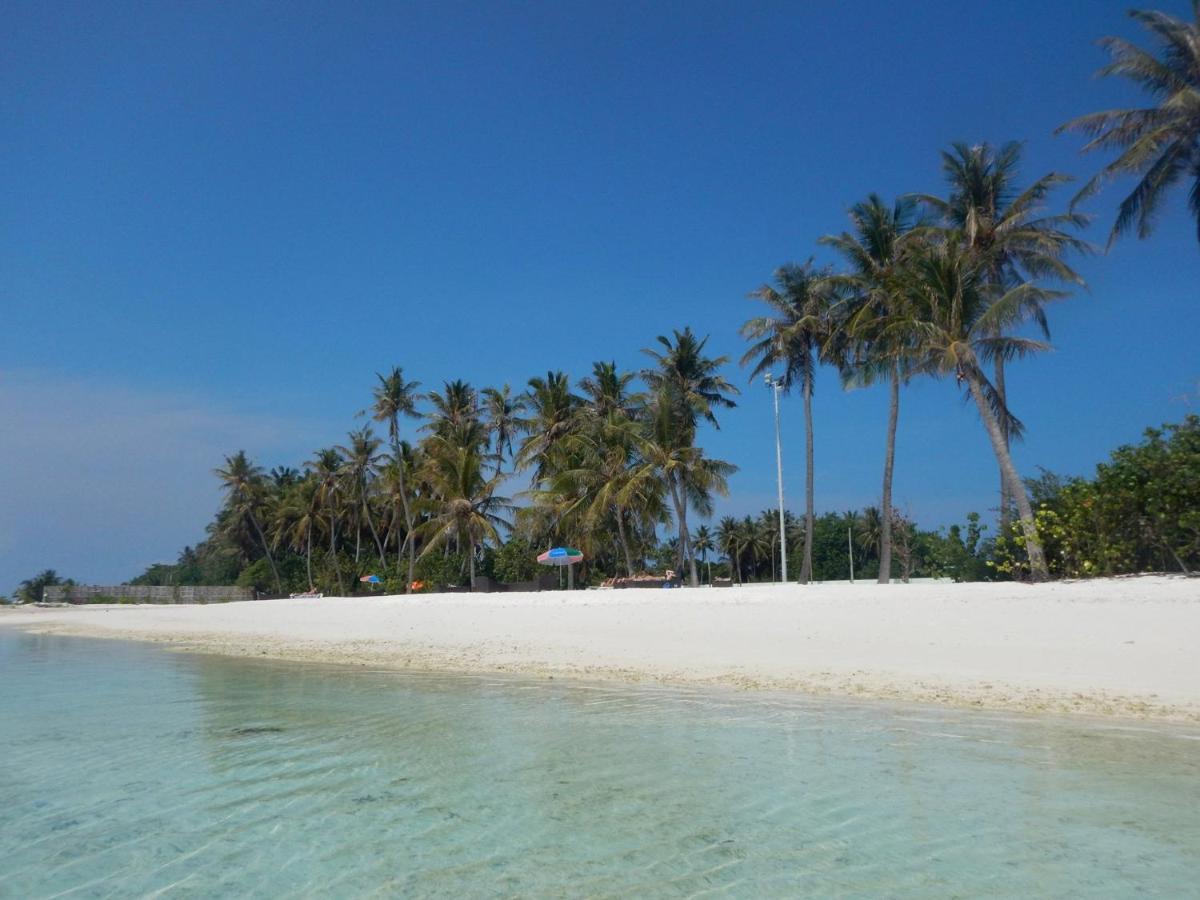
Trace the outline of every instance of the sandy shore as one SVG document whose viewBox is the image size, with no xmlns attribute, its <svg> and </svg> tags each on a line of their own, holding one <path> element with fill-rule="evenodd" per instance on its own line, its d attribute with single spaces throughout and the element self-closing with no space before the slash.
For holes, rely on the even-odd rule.
<svg viewBox="0 0 1200 900">
<path fill-rule="evenodd" d="M 206 652 L 428 670 L 501 671 L 534 675 L 700 683 L 1002 708 L 1200 721 L 1200 579 L 1141 577 L 1043 585 L 975 584 L 764 586 L 724 589 L 647 590 L 285 600 L 203 606 L 118 606 L 3 610 L 0 625 L 49 632 L 157 641 Z"/>
</svg>

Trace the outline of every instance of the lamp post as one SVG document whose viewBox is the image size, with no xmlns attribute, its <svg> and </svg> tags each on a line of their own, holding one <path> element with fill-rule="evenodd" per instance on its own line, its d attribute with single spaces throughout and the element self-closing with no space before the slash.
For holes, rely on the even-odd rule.
<svg viewBox="0 0 1200 900">
<path fill-rule="evenodd" d="M 781 567 L 781 581 L 786 584 L 788 580 L 787 571 L 787 549 L 784 504 L 779 404 L 779 395 L 783 385 L 780 380 L 770 373 L 765 373 L 765 383 L 772 392 L 774 404 L 777 471 L 778 508 L 780 537 Z"/>
</svg>

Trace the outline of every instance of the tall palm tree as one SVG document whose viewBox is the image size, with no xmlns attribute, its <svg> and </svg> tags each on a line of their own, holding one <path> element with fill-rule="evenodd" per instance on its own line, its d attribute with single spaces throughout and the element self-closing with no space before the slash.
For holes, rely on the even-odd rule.
<svg viewBox="0 0 1200 900">
<path fill-rule="evenodd" d="M 427 463 L 428 477 L 437 497 L 437 510 L 423 527 L 427 535 L 427 542 L 422 552 L 424 556 L 453 542 L 467 552 L 470 580 L 474 584 L 476 551 L 488 540 L 500 543 L 499 527 L 510 527 L 501 514 L 513 508 L 508 498 L 499 496 L 494 492 L 502 480 L 500 476 L 485 477 L 483 470 L 483 458 L 477 447 L 460 445 L 447 438 L 434 436 L 428 440 Z"/>
<path fill-rule="evenodd" d="M 920 352 L 922 369 L 939 374 L 953 373 L 975 402 L 998 463 L 1017 506 L 1032 579 L 1043 580 L 1049 575 L 1035 525 L 1029 498 L 1014 465 L 999 421 L 1010 414 L 983 371 L 983 364 L 1000 354 L 1018 358 L 1048 348 L 1043 342 L 1009 335 L 1012 327 L 1048 302 L 1066 295 L 1026 281 L 1004 291 L 991 282 L 982 262 L 953 232 L 940 242 L 928 242 L 907 270 L 907 298 L 902 311 L 887 327 L 901 340 L 910 342 Z"/>
<path fill-rule="evenodd" d="M 696 552 L 700 554 L 701 562 L 707 569 L 708 583 L 712 584 L 711 564 L 707 558 L 707 554 L 715 549 L 715 540 L 713 534 L 707 526 L 703 525 L 698 528 L 693 536 L 693 546 Z"/>
<path fill-rule="evenodd" d="M 694 431 L 699 417 L 719 428 L 715 408 L 733 408 L 737 403 L 728 395 L 741 393 L 737 387 L 726 380 L 718 370 L 728 362 L 728 356 L 705 357 L 705 349 L 709 338 L 698 339 L 689 326 L 682 331 L 673 330 L 673 339 L 660 334 L 656 339 L 663 349 L 646 348 L 641 351 L 656 361 L 658 367 L 642 370 L 642 378 L 655 394 L 657 404 L 669 396 L 676 404 L 677 425 Z"/>
<path fill-rule="evenodd" d="M 307 584 L 310 591 L 314 586 L 312 566 L 313 533 L 318 521 L 320 506 L 319 485 L 314 477 L 303 477 L 293 482 L 287 489 L 282 501 L 276 509 L 274 527 L 275 545 L 284 540 L 292 550 L 305 555 Z"/>
<path fill-rule="evenodd" d="M 265 498 L 264 471 L 250 461 L 244 451 L 240 450 L 233 455 L 225 457 L 225 466 L 213 471 L 223 483 L 226 494 L 228 508 L 233 518 L 249 521 L 258 539 L 270 567 L 277 592 L 282 592 L 281 580 L 269 545 L 260 523 L 258 513 L 262 506 Z"/>
<path fill-rule="evenodd" d="M 337 541 L 340 496 L 343 489 L 342 471 L 344 462 L 338 449 L 335 447 L 319 450 L 311 464 L 317 484 L 317 496 L 321 505 L 325 507 L 329 529 L 329 555 L 335 571 L 339 594 L 346 594 L 338 556 Z"/>
<path fill-rule="evenodd" d="M 505 455 L 512 455 L 513 441 L 519 428 L 520 414 L 523 410 L 525 402 L 522 396 L 513 396 L 511 386 L 507 383 L 500 389 L 489 387 L 483 390 L 483 407 L 486 420 L 486 428 L 491 440 L 496 465 L 495 474 L 500 475 Z"/>
<path fill-rule="evenodd" d="M 716 536 L 717 545 L 730 562 L 731 577 L 736 578 L 738 584 L 742 583 L 742 577 L 740 561 L 741 553 L 741 538 L 738 520 L 731 516 L 725 516 L 719 521 Z"/>
<path fill-rule="evenodd" d="M 630 385 L 635 377 L 633 372 L 621 372 L 614 362 L 597 361 L 593 363 L 592 374 L 581 379 L 578 385 L 585 398 L 587 413 L 594 418 L 603 419 L 614 413 L 633 418 L 639 397 L 630 391 Z"/>
<path fill-rule="evenodd" d="M 741 359 L 742 366 L 754 363 L 751 379 L 782 366 L 781 382 L 785 394 L 798 387 L 803 400 L 805 425 L 806 493 L 806 533 L 800 577 L 801 583 L 808 583 L 812 576 L 812 542 L 814 515 L 814 480 L 812 400 L 816 369 L 831 333 L 830 311 L 833 304 L 833 284 L 825 271 L 818 271 L 810 258 L 804 265 L 786 264 L 775 272 L 775 286 L 765 284 L 750 294 L 750 298 L 767 303 L 770 315 L 750 319 L 742 326 L 741 334 L 754 343 Z"/>
<path fill-rule="evenodd" d="M 446 381 L 442 392 L 430 392 L 427 397 L 433 407 L 428 422 L 421 428 L 435 435 L 452 441 L 459 446 L 481 447 L 486 441 L 487 435 L 482 422 L 478 394 L 470 384 L 462 380 Z"/>
<path fill-rule="evenodd" d="M 524 396 L 524 407 L 532 415 L 520 421 L 521 428 L 527 433 L 516 456 L 518 468 L 523 469 L 534 466 L 534 481 L 541 481 L 551 473 L 552 454 L 557 444 L 577 429 L 579 423 L 576 414 L 581 404 L 580 398 L 571 391 L 569 378 L 561 371 L 548 371 L 545 378 L 535 377 L 528 380 L 528 389 Z"/>
<path fill-rule="evenodd" d="M 900 277 L 907 258 L 908 239 L 919 222 L 915 200 L 902 198 L 889 207 L 877 194 L 871 194 L 866 201 L 856 204 L 849 213 L 853 231 L 823 238 L 822 242 L 838 250 L 848 263 L 851 271 L 838 278 L 848 290 L 850 309 L 844 317 L 852 348 L 846 374 L 853 383 L 868 385 L 882 379 L 889 383 L 890 397 L 882 491 L 879 583 L 886 584 L 890 581 L 892 501 L 895 447 L 901 385 L 911 377 L 913 356 L 903 342 L 888 339 L 887 333 L 878 326 L 896 312 L 903 299 Z"/>
<path fill-rule="evenodd" d="M 710 458 L 691 439 L 691 434 L 679 427 L 678 415 L 682 405 L 669 387 L 664 387 L 647 412 L 643 435 L 639 439 L 639 461 L 632 469 L 628 481 L 619 496 L 626 505 L 640 492 L 648 492 L 650 482 L 660 481 L 673 506 L 678 532 L 679 569 L 685 564 L 689 567 L 690 584 L 696 587 L 699 583 L 695 557 L 687 525 L 687 511 L 691 507 L 702 515 L 711 515 L 711 494 L 728 495 L 727 479 L 738 468 L 727 462 Z"/>
<path fill-rule="evenodd" d="M 374 400 L 371 411 L 375 421 L 387 423 L 393 458 L 397 466 L 398 492 L 405 525 L 405 542 L 408 546 L 408 576 L 406 580 L 406 593 L 411 593 L 415 564 L 415 547 L 412 543 L 413 519 L 408 493 L 405 484 L 401 444 L 400 421 L 402 417 L 419 418 L 416 406 L 417 392 L 420 386 L 419 382 L 405 380 L 402 369 L 397 366 L 386 376 L 376 373 L 379 383 L 374 390 Z M 397 566 L 403 551 L 403 546 L 397 550 Z"/>
<path fill-rule="evenodd" d="M 356 502 L 356 518 L 360 523 L 357 530 L 355 560 L 359 558 L 359 536 L 361 532 L 361 522 L 364 518 L 377 548 L 381 564 L 386 562 L 385 550 L 372 514 L 369 493 L 371 483 L 377 475 L 378 465 L 382 457 L 376 452 L 382 442 L 375 437 L 369 425 L 349 433 L 349 444 L 337 448 L 344 458 L 343 473 L 350 485 L 350 494 Z"/>
<path fill-rule="evenodd" d="M 1125 173 L 1139 177 L 1138 183 L 1121 204 L 1110 235 L 1109 244 L 1136 224 L 1138 236 L 1145 239 L 1152 232 L 1154 217 L 1167 191 L 1180 182 L 1190 182 L 1189 203 L 1200 241 L 1200 0 L 1191 0 L 1193 21 L 1188 22 L 1157 11 L 1131 10 L 1128 14 L 1147 30 L 1157 45 L 1157 55 L 1115 36 L 1100 41 L 1113 60 L 1097 74 L 1123 76 L 1143 88 L 1155 101 L 1155 105 L 1136 109 L 1115 109 L 1078 117 L 1057 129 L 1081 132 L 1091 138 L 1083 151 L 1122 149 L 1120 155 L 1082 188 L 1076 202 L 1095 192 L 1104 181 Z"/>
<path fill-rule="evenodd" d="M 1067 229 L 1080 229 L 1086 225 L 1087 218 L 1075 212 L 1046 216 L 1043 205 L 1051 190 L 1072 178 L 1055 172 L 1043 176 L 1023 190 L 1017 187 L 1021 145 L 1010 141 L 996 149 L 986 143 L 970 146 L 958 142 L 942 155 L 944 173 L 950 192 L 946 200 L 930 195 L 916 195 L 942 218 L 945 225 L 959 234 L 962 245 L 975 255 L 985 280 L 1000 292 L 1028 280 L 1049 279 L 1067 284 L 1082 285 L 1084 280 L 1063 260 L 1068 251 L 1087 252 L 1087 243 L 1067 233 Z M 1007 358 L 1002 352 L 993 358 L 995 393 L 1002 405 L 1008 404 L 1005 370 Z M 1000 494 L 1000 518 L 1002 530 L 1007 531 L 1013 497 L 1001 475 Z M 1044 310 L 1032 305 L 1024 311 L 1027 319 L 1032 319 L 1048 340 L 1049 330 Z M 1016 436 L 1009 431 L 1009 416 L 999 418 L 1006 445 Z"/>
</svg>

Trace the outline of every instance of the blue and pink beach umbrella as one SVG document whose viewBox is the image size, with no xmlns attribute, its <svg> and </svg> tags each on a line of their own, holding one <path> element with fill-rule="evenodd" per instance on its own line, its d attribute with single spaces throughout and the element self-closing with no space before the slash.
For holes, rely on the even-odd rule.
<svg viewBox="0 0 1200 900">
<path fill-rule="evenodd" d="M 573 572 L 572 565 L 583 560 L 583 551 L 569 547 L 556 547 L 544 552 L 537 557 L 537 562 L 542 565 L 561 566 L 568 566 L 568 589 L 573 589 Z"/>
</svg>

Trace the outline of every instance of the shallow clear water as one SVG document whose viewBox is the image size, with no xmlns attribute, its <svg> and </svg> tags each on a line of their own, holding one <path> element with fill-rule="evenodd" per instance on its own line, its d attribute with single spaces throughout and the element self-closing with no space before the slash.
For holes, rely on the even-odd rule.
<svg viewBox="0 0 1200 900">
<path fill-rule="evenodd" d="M 0 897 L 212 896 L 895 896 L 1200 895 L 1200 731 L 716 692 L 405 674 L 177 654 L 146 645 L 0 632 Z"/>
</svg>

